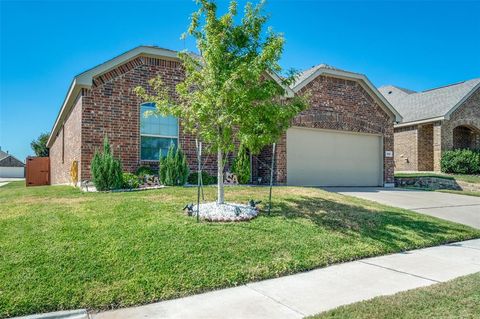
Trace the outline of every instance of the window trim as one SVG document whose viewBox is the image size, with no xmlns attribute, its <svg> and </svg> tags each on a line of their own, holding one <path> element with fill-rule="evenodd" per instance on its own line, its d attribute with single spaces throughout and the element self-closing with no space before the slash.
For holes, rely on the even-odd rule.
<svg viewBox="0 0 480 319">
<path fill-rule="evenodd" d="M 156 162 L 159 160 L 151 159 L 143 159 L 142 156 L 142 146 L 141 140 L 143 136 L 148 137 L 164 138 L 175 139 L 177 140 L 177 147 L 180 147 L 180 122 L 179 118 L 175 117 L 177 121 L 177 135 L 166 135 L 146 134 L 141 132 L 141 119 L 143 116 L 141 109 L 143 105 L 144 106 L 148 104 L 155 104 L 152 102 L 144 102 L 146 103 L 141 103 L 139 106 L 139 133 L 140 137 L 139 150 L 139 157 L 141 162 Z"/>
</svg>

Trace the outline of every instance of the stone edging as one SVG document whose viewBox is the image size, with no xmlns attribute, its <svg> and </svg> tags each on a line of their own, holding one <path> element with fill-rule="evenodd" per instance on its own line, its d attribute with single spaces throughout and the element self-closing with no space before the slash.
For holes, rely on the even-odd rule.
<svg viewBox="0 0 480 319">
<path fill-rule="evenodd" d="M 395 177 L 395 187 L 413 187 L 433 189 L 446 189 L 455 190 L 472 191 L 476 191 L 480 192 L 480 184 L 473 183 L 469 183 L 453 179 L 449 179 L 436 177 L 422 176 L 413 176 L 411 177 Z"/>
</svg>

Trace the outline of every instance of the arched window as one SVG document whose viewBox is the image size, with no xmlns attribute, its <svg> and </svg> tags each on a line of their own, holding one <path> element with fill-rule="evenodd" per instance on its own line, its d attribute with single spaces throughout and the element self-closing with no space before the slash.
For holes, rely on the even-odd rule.
<svg viewBox="0 0 480 319">
<path fill-rule="evenodd" d="M 477 149 L 480 145 L 479 146 L 480 136 L 480 131 L 472 126 L 463 125 L 453 128 L 453 149 Z"/>
<path fill-rule="evenodd" d="M 178 120 L 176 117 L 170 116 L 165 117 L 160 115 L 152 114 L 147 116 L 146 112 L 155 110 L 155 103 L 145 103 L 140 106 L 140 124 L 141 146 L 141 160 L 146 161 L 156 161 L 167 154 L 168 149 L 172 143 L 176 146 L 178 145 Z"/>
</svg>

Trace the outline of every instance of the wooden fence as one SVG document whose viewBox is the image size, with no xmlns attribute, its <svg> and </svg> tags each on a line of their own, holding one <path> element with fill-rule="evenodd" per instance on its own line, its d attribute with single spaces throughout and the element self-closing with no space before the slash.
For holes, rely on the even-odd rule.
<svg viewBox="0 0 480 319">
<path fill-rule="evenodd" d="M 26 186 L 31 186 L 50 185 L 50 161 L 49 157 L 28 157 L 26 163 Z"/>
</svg>

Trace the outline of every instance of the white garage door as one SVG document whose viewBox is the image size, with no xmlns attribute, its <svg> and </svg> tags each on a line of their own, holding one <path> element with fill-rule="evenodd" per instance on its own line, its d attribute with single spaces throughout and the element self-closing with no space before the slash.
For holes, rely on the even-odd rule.
<svg viewBox="0 0 480 319">
<path fill-rule="evenodd" d="M 0 167 L 0 177 L 7 178 L 23 178 L 24 176 L 24 168 L 22 167 Z"/>
<path fill-rule="evenodd" d="M 383 181 L 382 146 L 382 136 L 351 133 L 345 133 L 337 131 L 299 128 L 289 128 L 287 132 L 287 184 L 292 185 L 319 186 L 382 186 Z"/>
</svg>

